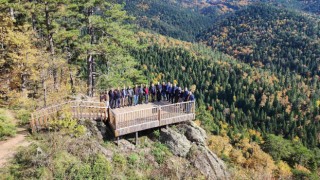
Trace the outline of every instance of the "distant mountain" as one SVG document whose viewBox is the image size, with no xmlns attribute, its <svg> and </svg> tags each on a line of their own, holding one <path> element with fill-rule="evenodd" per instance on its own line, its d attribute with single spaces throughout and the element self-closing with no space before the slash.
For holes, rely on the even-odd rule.
<svg viewBox="0 0 320 180">
<path fill-rule="evenodd" d="M 196 35 L 204 31 L 210 27 L 213 22 L 213 17 L 206 16 L 195 10 L 190 8 L 185 8 L 175 1 L 167 0 L 147 0 L 149 1 L 141 0 L 119 0 L 121 3 L 125 2 L 125 8 L 129 13 L 137 18 L 136 22 L 140 27 L 154 31 L 159 33 L 165 35 L 179 39 L 190 41 L 194 41 Z"/>
<path fill-rule="evenodd" d="M 202 41 L 213 48 L 224 52 L 237 58 L 238 59 L 250 64 L 272 68 L 278 71 L 284 71 L 288 70 L 297 72 L 306 75 L 316 74 L 320 75 L 319 66 L 320 68 L 320 34 L 317 21 L 311 17 L 303 15 L 299 13 L 263 4 L 251 5 L 244 9 L 240 10 L 217 22 L 205 33 L 199 36 L 200 41 Z"/>
<path fill-rule="evenodd" d="M 260 2 L 266 3 L 280 7 L 289 8 L 295 9 L 318 14 L 320 13 L 320 1 L 316 0 L 171 0 L 181 4 L 181 5 L 185 7 L 194 8 L 199 9 L 201 13 L 206 14 L 212 14 L 210 15 L 221 14 L 237 10 L 242 7 L 253 4 L 254 3 L 262 3 Z"/>
</svg>

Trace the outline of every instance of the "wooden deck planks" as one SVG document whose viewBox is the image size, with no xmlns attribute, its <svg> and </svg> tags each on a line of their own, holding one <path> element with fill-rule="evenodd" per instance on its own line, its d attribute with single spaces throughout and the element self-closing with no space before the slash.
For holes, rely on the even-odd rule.
<svg viewBox="0 0 320 180">
<path fill-rule="evenodd" d="M 48 128 L 50 120 L 54 120 L 59 119 L 60 111 L 70 111 L 74 119 L 86 119 L 95 120 L 99 119 L 108 122 L 113 130 L 116 137 L 131 133 L 138 132 L 144 130 L 158 127 L 181 122 L 195 119 L 195 102 L 184 102 L 173 104 L 164 101 L 133 106 L 114 109 L 107 109 L 104 103 L 85 101 L 72 101 L 39 110 L 32 114 L 30 125 L 33 131 L 40 130 L 44 128 Z"/>
</svg>

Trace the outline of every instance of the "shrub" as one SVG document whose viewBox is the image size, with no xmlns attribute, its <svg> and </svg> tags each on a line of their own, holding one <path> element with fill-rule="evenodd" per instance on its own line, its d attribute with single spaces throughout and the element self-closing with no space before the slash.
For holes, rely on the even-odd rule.
<svg viewBox="0 0 320 180">
<path fill-rule="evenodd" d="M 2 139 L 6 137 L 7 136 L 14 136 L 16 132 L 16 130 L 14 124 L 13 125 L 12 120 L 7 114 L 6 116 L 6 111 L 2 109 L 0 109 L 0 139 Z"/>
<path fill-rule="evenodd" d="M 170 152 L 167 146 L 165 146 L 165 145 L 158 142 L 154 144 L 154 148 L 152 149 L 152 153 L 154 156 L 156 161 L 160 164 L 162 164 L 171 153 Z"/>
<path fill-rule="evenodd" d="M 139 159 L 139 158 L 138 154 L 135 153 L 131 154 L 128 158 L 128 163 L 131 165 L 135 165 Z"/>
<path fill-rule="evenodd" d="M 19 121 L 19 123 L 18 121 L 19 125 L 25 125 L 29 123 L 31 116 L 31 115 L 30 111 L 23 109 L 21 109 L 17 111 L 16 114 L 16 119 L 20 120 Z"/>
<path fill-rule="evenodd" d="M 124 157 L 121 155 L 116 153 L 115 155 L 114 153 L 113 160 L 113 161 L 116 167 L 121 169 L 122 171 L 125 167 L 127 162 L 126 161 L 125 157 Z"/>
<path fill-rule="evenodd" d="M 103 155 L 99 154 L 98 154 L 95 159 L 95 160 L 93 164 L 92 171 L 93 179 L 106 179 L 110 176 L 112 169 L 112 167 L 110 163 Z"/>
</svg>

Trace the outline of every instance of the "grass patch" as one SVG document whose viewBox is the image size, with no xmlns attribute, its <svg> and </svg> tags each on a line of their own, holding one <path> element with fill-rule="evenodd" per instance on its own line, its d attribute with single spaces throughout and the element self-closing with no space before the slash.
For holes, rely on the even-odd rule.
<svg viewBox="0 0 320 180">
<path fill-rule="evenodd" d="M 5 137 L 12 136 L 14 136 L 16 133 L 16 128 L 12 121 L 14 120 L 9 116 L 7 114 L 6 110 L 2 109 L 0 109 L 0 140 L 5 139 Z"/>
<path fill-rule="evenodd" d="M 152 154 L 154 155 L 155 159 L 157 162 L 157 163 L 161 164 L 165 162 L 165 161 L 171 154 L 167 146 L 165 146 L 165 145 L 158 142 L 154 144 L 154 148 L 152 150 Z"/>
</svg>

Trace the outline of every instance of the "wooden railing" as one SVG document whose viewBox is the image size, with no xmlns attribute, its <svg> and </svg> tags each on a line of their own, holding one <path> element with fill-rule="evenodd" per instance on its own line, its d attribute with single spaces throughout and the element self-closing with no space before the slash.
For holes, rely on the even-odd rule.
<svg viewBox="0 0 320 180">
<path fill-rule="evenodd" d="M 111 110 L 110 115 L 110 123 L 115 132 L 115 136 L 119 136 L 131 133 L 162 126 L 170 124 L 178 123 L 183 121 L 192 120 L 195 118 L 195 102 L 184 102 L 173 104 L 160 106 L 156 106 L 149 108 L 133 111 L 126 112 L 122 112 L 117 114 Z"/>
<path fill-rule="evenodd" d="M 69 101 L 64 103 L 42 109 L 33 113 L 30 123 L 32 131 L 48 128 L 50 120 L 57 120 L 61 118 L 64 112 L 71 113 L 72 118 L 77 119 L 86 119 L 95 120 L 99 119 L 109 123 L 113 130 L 116 137 L 127 134 L 153 128 L 185 121 L 192 120 L 195 118 L 195 102 L 184 102 L 173 104 L 158 106 L 149 107 L 133 111 L 126 111 L 126 108 L 123 108 L 123 111 L 115 110 L 106 108 L 105 104 L 100 102 L 86 101 Z"/>
<path fill-rule="evenodd" d="M 31 114 L 30 127 L 33 132 L 44 128 L 48 128 L 50 119 L 51 120 L 55 120 L 59 119 L 63 112 L 70 113 L 71 113 L 72 117 L 72 118 L 79 119 L 89 119 L 93 120 L 96 119 L 100 119 L 105 121 L 107 118 L 108 113 L 104 103 L 99 102 L 87 101 L 68 101 L 63 103 L 52 106 L 51 106 L 38 110 Z"/>
</svg>

